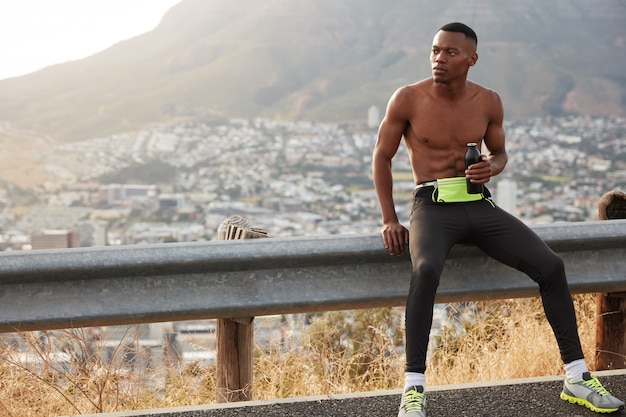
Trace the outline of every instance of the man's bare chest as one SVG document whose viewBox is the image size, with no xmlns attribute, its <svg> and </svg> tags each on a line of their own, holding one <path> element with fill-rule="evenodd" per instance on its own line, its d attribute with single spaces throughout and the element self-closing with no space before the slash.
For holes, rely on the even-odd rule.
<svg viewBox="0 0 626 417">
<path fill-rule="evenodd" d="M 416 140 L 419 142 L 431 142 L 430 145 L 437 147 L 437 144 L 444 146 L 454 143 L 464 144 L 472 141 L 476 142 L 483 138 L 486 132 L 488 125 L 488 121 L 487 117 L 474 109 L 463 108 L 457 111 L 438 111 L 432 110 L 421 112 L 410 119 L 405 136 L 412 141 Z"/>
</svg>

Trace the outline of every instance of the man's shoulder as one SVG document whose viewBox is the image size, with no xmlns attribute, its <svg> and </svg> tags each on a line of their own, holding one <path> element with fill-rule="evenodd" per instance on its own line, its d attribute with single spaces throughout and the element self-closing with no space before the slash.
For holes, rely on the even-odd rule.
<svg viewBox="0 0 626 417">
<path fill-rule="evenodd" d="M 495 98 L 499 97 L 498 93 L 494 90 L 472 81 L 467 80 L 468 84 L 473 91 L 477 94 L 487 97 Z"/>
<path fill-rule="evenodd" d="M 426 78 L 412 84 L 404 86 L 403 88 L 407 89 L 414 92 L 425 91 L 425 89 L 432 86 L 433 82 L 432 78 Z"/>
<path fill-rule="evenodd" d="M 501 119 L 503 115 L 503 107 L 501 99 L 499 95 L 495 90 L 488 88 L 476 83 L 472 82 L 472 88 L 474 91 L 475 100 L 480 103 L 482 108 L 490 115 L 490 119 Z"/>
<path fill-rule="evenodd" d="M 425 79 L 412 84 L 406 85 L 401 87 L 396 90 L 395 95 L 398 98 L 413 98 L 417 95 L 421 95 L 425 93 L 428 86 L 432 84 L 432 80 L 428 79 Z"/>
</svg>

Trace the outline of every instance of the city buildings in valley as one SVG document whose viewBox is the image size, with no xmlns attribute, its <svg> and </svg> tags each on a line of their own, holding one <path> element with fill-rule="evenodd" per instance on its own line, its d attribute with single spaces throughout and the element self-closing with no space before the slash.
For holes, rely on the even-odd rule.
<svg viewBox="0 0 626 417">
<path fill-rule="evenodd" d="M 242 215 L 275 237 L 353 233 L 378 233 L 380 226 L 380 216 L 371 178 L 371 155 L 378 129 L 372 126 L 279 121 L 266 119 L 234 119 L 220 122 L 187 122 L 169 126 L 154 126 L 143 131 L 59 145 L 45 159 L 49 180 L 45 187 L 29 190 L 31 205 L 26 209 L 15 201 L 12 187 L 0 187 L 0 249 L 29 249 L 31 239 L 46 230 L 67 230 L 72 233 L 73 245 L 109 245 L 204 240 L 213 238 L 220 222 L 233 215 Z M 626 188 L 626 119 L 567 116 L 560 118 L 540 118 L 506 123 L 509 163 L 504 173 L 487 184 L 498 204 L 527 223 L 594 220 L 597 215 L 597 202 L 606 191 Z M 394 192 L 401 221 L 408 222 L 414 184 L 405 148 L 401 146 L 394 160 Z M 376 109 L 370 109 L 370 116 L 374 119 Z"/>
</svg>

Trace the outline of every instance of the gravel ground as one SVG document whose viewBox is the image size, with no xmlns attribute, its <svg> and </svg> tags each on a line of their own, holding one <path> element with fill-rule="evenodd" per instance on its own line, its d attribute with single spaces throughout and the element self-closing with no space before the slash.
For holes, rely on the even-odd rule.
<svg viewBox="0 0 626 417">
<path fill-rule="evenodd" d="M 590 417 L 599 415 L 585 408 L 562 401 L 559 397 L 562 387 L 562 378 L 535 378 L 530 380 L 510 381 L 488 386 L 484 384 L 466 384 L 457 386 L 435 387 L 429 389 L 427 396 L 427 417 L 515 417 L 519 416 L 540 417 Z M 400 391 L 387 391 L 383 392 L 355 394 L 327 397 L 311 397 L 270 401 L 259 401 L 242 404 L 232 404 L 209 405 L 205 407 L 191 407 L 103 414 L 92 415 L 95 417 L 347 417 L 396 417 L 400 398 Z M 620 399 L 626 398 L 626 370 L 596 373 L 606 388 Z M 609 415 L 626 417 L 626 410 Z"/>
</svg>

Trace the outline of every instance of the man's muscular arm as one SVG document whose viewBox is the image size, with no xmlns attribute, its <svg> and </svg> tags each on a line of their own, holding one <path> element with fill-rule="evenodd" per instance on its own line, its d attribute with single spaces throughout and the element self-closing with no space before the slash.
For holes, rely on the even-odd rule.
<svg viewBox="0 0 626 417">
<path fill-rule="evenodd" d="M 497 175 L 503 171 L 508 159 L 505 146 L 505 136 L 503 126 L 503 107 L 500 98 L 497 93 L 491 90 L 487 90 L 486 104 L 485 107 L 489 116 L 489 121 L 484 138 L 484 143 L 488 151 L 486 155 L 482 157 L 483 161 L 472 165 L 465 171 L 467 177 L 473 183 L 479 184 L 488 182 L 492 177 Z"/>
<path fill-rule="evenodd" d="M 392 97 L 389 102 L 386 114 L 379 128 L 378 137 L 373 153 L 372 164 L 373 179 L 382 215 L 383 226 L 381 232 L 384 245 L 391 255 L 404 253 L 404 246 L 408 243 L 408 230 L 399 223 L 393 198 L 392 160 L 396 153 L 407 125 L 407 118 L 403 115 L 404 111 L 402 103 L 405 93 L 401 88 Z"/>
</svg>

